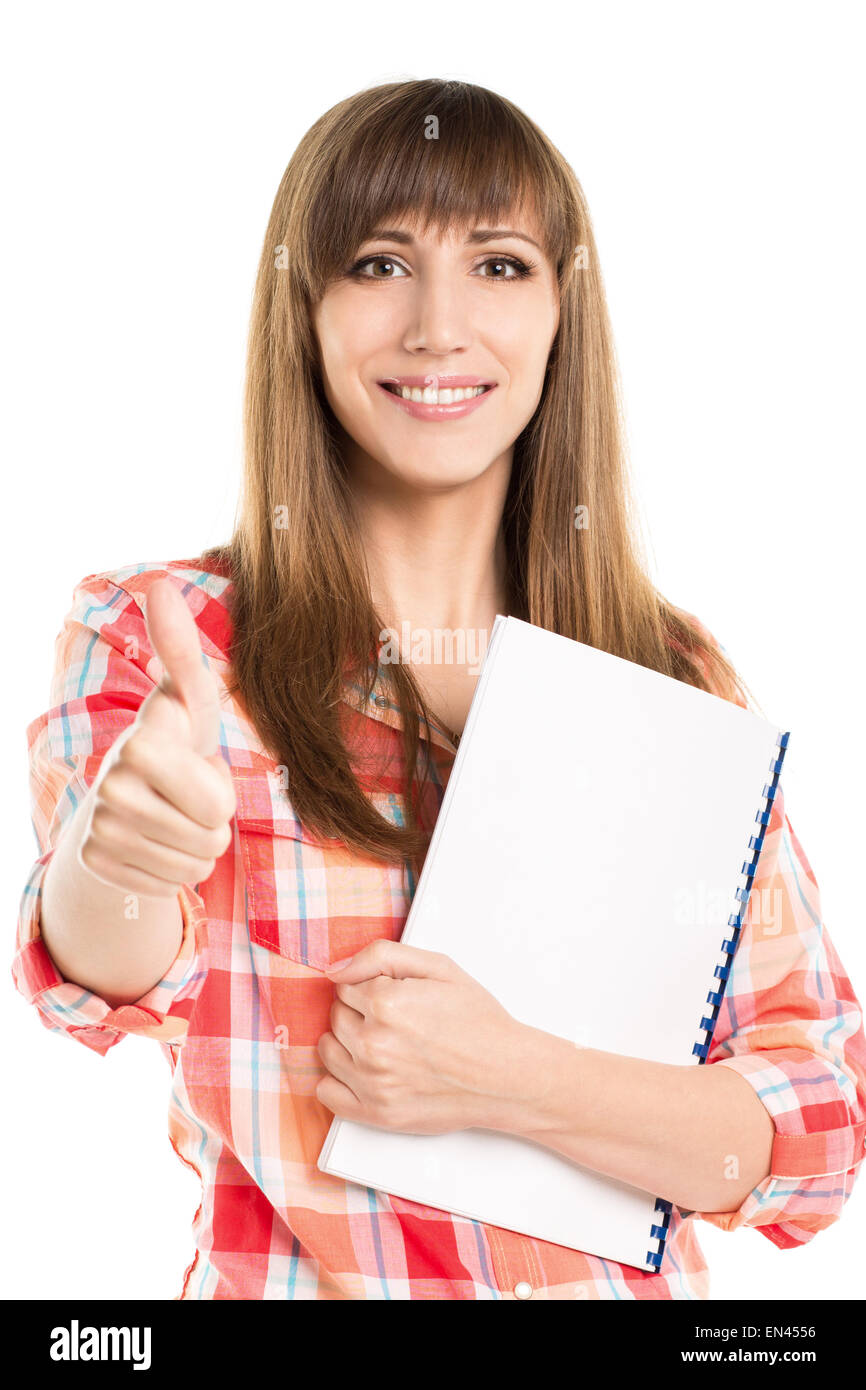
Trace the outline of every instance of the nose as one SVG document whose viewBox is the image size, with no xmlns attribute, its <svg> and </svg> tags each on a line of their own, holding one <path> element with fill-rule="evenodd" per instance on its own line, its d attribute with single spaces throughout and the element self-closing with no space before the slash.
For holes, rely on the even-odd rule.
<svg viewBox="0 0 866 1390">
<path fill-rule="evenodd" d="M 471 329 L 468 316 L 468 308 L 453 277 L 445 269 L 418 276 L 408 301 L 408 320 L 403 339 L 403 346 L 407 352 L 417 354 L 425 351 L 439 356 L 464 350 L 471 342 Z"/>
</svg>

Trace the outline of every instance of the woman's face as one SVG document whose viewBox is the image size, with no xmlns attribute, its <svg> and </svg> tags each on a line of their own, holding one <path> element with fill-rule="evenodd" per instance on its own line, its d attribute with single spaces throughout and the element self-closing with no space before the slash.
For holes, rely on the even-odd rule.
<svg viewBox="0 0 866 1390">
<path fill-rule="evenodd" d="M 431 233 L 425 236 L 404 220 L 362 244 L 352 265 L 330 285 L 314 312 L 326 398 L 347 438 L 342 442 L 350 470 L 385 470 L 393 479 L 428 491 L 472 482 L 500 458 L 510 465 L 512 445 L 537 408 L 543 388 L 546 365 L 559 323 L 559 300 L 555 268 L 542 249 L 537 223 L 511 217 L 498 228 L 475 227 L 443 237 Z M 456 401 L 447 393 L 464 389 L 467 382 L 487 387 L 481 394 Z"/>
</svg>

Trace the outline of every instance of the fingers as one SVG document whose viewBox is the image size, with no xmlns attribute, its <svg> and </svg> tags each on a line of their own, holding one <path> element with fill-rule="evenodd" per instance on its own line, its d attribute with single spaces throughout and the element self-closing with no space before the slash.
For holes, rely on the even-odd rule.
<svg viewBox="0 0 866 1390">
<path fill-rule="evenodd" d="M 152 897 L 175 897 L 183 884 L 203 883 L 209 878 L 215 866 L 215 860 L 202 861 L 181 857 L 160 856 L 147 849 L 148 868 L 154 868 L 156 872 L 150 873 L 137 862 L 132 864 L 118 858 L 116 852 L 96 840 L 88 839 L 79 850 L 78 857 L 83 867 L 103 883 L 129 893 Z M 130 855 L 136 851 L 130 847 Z"/>
<path fill-rule="evenodd" d="M 153 583 L 147 595 L 145 620 L 148 636 L 154 652 L 163 666 L 165 675 L 160 687 L 161 692 L 180 701 L 189 716 L 194 750 L 204 757 L 212 756 L 219 748 L 220 707 L 217 683 L 203 661 L 198 631 L 194 618 L 183 598 L 169 579 L 161 579 Z M 151 707 L 149 711 L 142 710 L 142 718 L 146 720 L 157 712 Z"/>
<path fill-rule="evenodd" d="M 128 868 L 133 866 L 137 872 L 144 872 L 173 884 L 175 893 L 179 884 L 203 882 L 213 871 L 218 856 L 203 857 L 183 853 L 171 846 L 143 837 L 134 822 L 127 822 L 117 817 L 107 818 L 104 825 L 100 823 L 100 812 L 95 809 L 93 817 L 94 845 L 117 865 Z"/>
<path fill-rule="evenodd" d="M 192 858 L 207 860 L 220 857 L 231 843 L 232 835 L 230 820 L 226 819 L 216 826 L 207 826 L 183 813 L 157 792 L 142 787 L 138 777 L 122 765 L 116 769 L 114 777 L 104 784 L 99 802 L 94 810 L 93 824 L 97 831 L 104 830 L 100 816 L 106 824 L 110 820 L 129 835 L 135 832 L 144 840 L 168 847 Z"/>
<path fill-rule="evenodd" d="M 230 771 L 219 757 L 220 770 L 183 745 L 158 745 L 140 734 L 121 743 L 105 776 L 94 783 L 92 811 L 78 854 L 79 862 L 102 882 L 130 893 L 161 897 L 176 895 L 181 885 L 206 882 L 231 841 L 235 799 Z M 161 782 L 176 800 L 172 803 L 152 783 Z"/>
<path fill-rule="evenodd" d="M 181 745 L 167 744 L 148 734 L 145 727 L 133 738 L 129 738 L 119 750 L 113 780 L 118 781 L 117 773 L 124 768 L 135 777 L 138 790 L 143 787 L 163 797 L 177 813 L 204 827 L 218 828 L 231 819 L 236 810 L 236 800 L 230 771 L 219 754 L 208 762 L 196 752 Z M 152 815 L 154 807 L 152 800 L 148 805 Z M 135 809 L 136 815 L 141 802 L 138 798 Z"/>
</svg>

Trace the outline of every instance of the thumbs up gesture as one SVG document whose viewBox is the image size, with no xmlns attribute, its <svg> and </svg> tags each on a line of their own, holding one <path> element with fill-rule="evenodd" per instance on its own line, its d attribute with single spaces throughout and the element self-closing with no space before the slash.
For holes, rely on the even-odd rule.
<svg viewBox="0 0 866 1390">
<path fill-rule="evenodd" d="M 150 643 L 164 670 L 159 684 L 145 699 L 132 726 L 121 734 L 106 755 L 91 789 L 91 814 L 78 851 L 79 862 L 102 882 L 140 896 L 174 897 L 182 885 L 205 882 L 231 841 L 230 821 L 237 808 L 231 774 L 219 751 L 220 706 L 217 682 L 203 663 L 197 627 L 183 598 L 169 579 L 160 579 L 151 586 L 146 603 L 146 625 Z"/>
</svg>

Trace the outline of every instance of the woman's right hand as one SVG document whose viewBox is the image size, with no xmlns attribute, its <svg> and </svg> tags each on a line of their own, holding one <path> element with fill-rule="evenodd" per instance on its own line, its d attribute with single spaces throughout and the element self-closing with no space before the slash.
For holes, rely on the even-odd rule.
<svg viewBox="0 0 866 1390">
<path fill-rule="evenodd" d="M 161 681 L 143 703 L 132 726 L 120 735 L 105 756 L 90 792 L 91 812 L 78 852 L 79 862 L 100 881 L 136 895 L 170 898 L 183 886 L 205 882 L 231 841 L 236 801 L 230 770 L 219 752 L 220 705 L 216 680 L 203 664 L 197 626 L 184 600 L 169 579 L 160 579 L 151 586 L 146 603 L 146 626 L 151 645 L 164 670 Z"/>
</svg>

